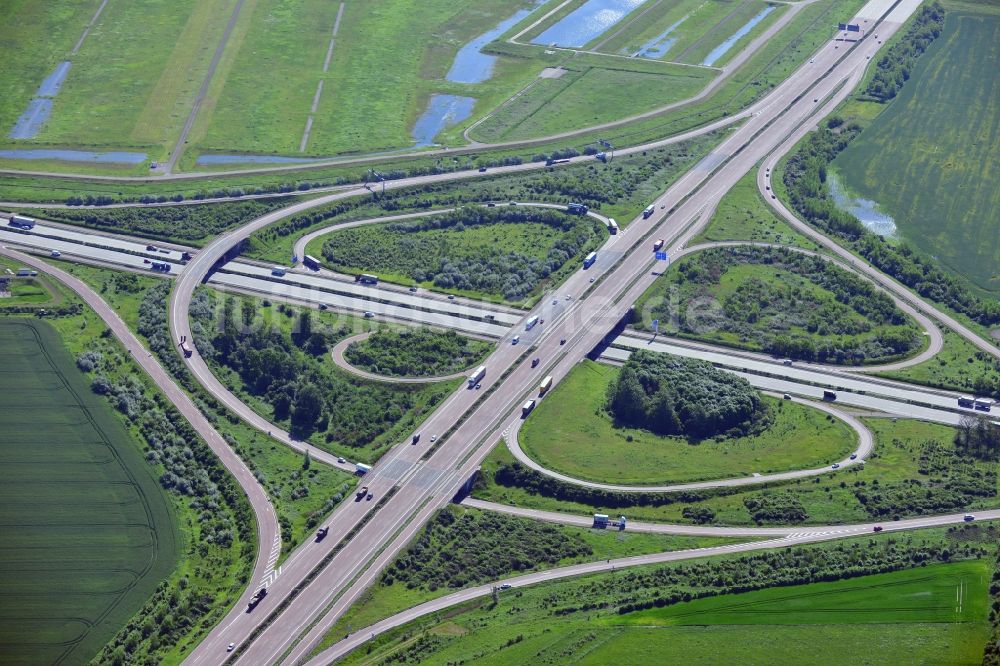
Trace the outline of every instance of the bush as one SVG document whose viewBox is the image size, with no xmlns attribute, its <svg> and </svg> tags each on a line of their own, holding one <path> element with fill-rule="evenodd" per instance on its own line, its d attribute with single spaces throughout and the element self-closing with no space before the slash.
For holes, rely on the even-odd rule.
<svg viewBox="0 0 1000 666">
<path fill-rule="evenodd" d="M 663 435 L 682 435 L 698 439 L 720 435 L 745 435 L 762 430 L 767 425 L 769 414 L 758 393 L 746 380 L 718 369 L 704 361 L 671 356 L 639 349 L 631 355 L 614 383 L 608 388 L 607 407 L 619 424 L 644 428 Z"/>
<path fill-rule="evenodd" d="M 808 518 L 808 514 L 797 497 L 787 492 L 776 492 L 751 495 L 744 498 L 744 504 L 754 521 L 759 524 L 766 523 L 795 524 L 803 522 Z"/>
</svg>

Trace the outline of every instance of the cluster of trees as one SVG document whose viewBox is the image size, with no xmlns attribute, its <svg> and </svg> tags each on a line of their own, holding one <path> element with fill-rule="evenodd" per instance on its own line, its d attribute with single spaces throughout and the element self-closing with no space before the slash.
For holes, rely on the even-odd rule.
<svg viewBox="0 0 1000 666">
<path fill-rule="evenodd" d="M 366 340 L 350 345 L 345 352 L 346 359 L 353 365 L 373 373 L 403 377 L 432 377 L 458 372 L 473 365 L 489 351 L 491 345 L 485 342 L 461 336 L 454 331 L 437 331 L 426 328 L 396 330 L 380 330 Z"/>
<path fill-rule="evenodd" d="M 295 316 L 291 333 L 276 324 L 264 322 L 258 315 L 256 301 L 241 299 L 238 313 L 236 300 L 231 297 L 224 298 L 218 323 L 213 318 L 212 296 L 204 291 L 192 305 L 191 314 L 199 325 L 193 329 L 198 350 L 205 358 L 236 373 L 247 392 L 260 398 L 272 408 L 274 421 L 287 423 L 296 436 L 306 438 L 316 432 L 325 432 L 326 441 L 359 448 L 393 437 L 398 426 L 402 428 L 430 408 L 445 395 L 441 387 L 394 386 L 358 380 L 334 369 L 326 357 L 329 344 L 349 334 L 347 327 L 336 331 L 313 326 L 311 311 L 286 309 L 287 316 Z"/>
<path fill-rule="evenodd" d="M 785 272 L 802 277 L 823 291 L 806 288 L 779 279 L 767 280 L 752 278 L 743 281 L 722 299 L 721 308 L 714 316 L 710 310 L 699 308 L 681 319 L 681 331 L 697 336 L 708 327 L 737 335 L 748 346 L 778 355 L 807 360 L 852 364 L 880 362 L 910 352 L 921 343 L 920 332 L 893 303 L 890 297 L 867 281 L 820 258 L 781 248 L 741 246 L 706 250 L 680 264 L 678 275 L 682 300 L 698 303 L 713 295 L 713 290 L 728 270 L 739 265 L 765 265 L 773 268 L 776 275 Z M 671 306 L 668 302 L 654 309 L 654 316 L 667 317 L 662 308 Z"/>
<path fill-rule="evenodd" d="M 796 495 L 788 492 L 773 492 L 771 493 L 763 493 L 746 496 L 743 501 L 753 520 L 758 524 L 768 523 L 791 524 L 804 522 L 808 517 L 807 512 Z"/>
<path fill-rule="evenodd" d="M 197 241 L 210 237 L 281 207 L 288 205 L 290 199 L 286 197 L 279 198 L 184 206 L 145 207 L 100 209 L 44 209 L 37 213 L 44 218 L 56 221 L 180 242 Z"/>
<path fill-rule="evenodd" d="M 954 439 L 955 447 L 960 453 L 971 456 L 978 460 L 995 461 L 1000 460 L 1000 427 L 993 424 L 989 418 L 982 416 L 966 416 L 960 423 Z"/>
<path fill-rule="evenodd" d="M 449 507 L 440 511 L 424 529 L 419 537 L 382 575 L 380 583 L 385 586 L 401 583 L 408 587 L 435 590 L 443 587 L 460 588 L 503 577 L 509 574 L 533 569 L 543 565 L 554 565 L 568 558 L 584 557 L 592 554 L 592 548 L 579 536 L 568 534 L 552 525 L 504 514 L 466 511 L 456 507 Z"/>
<path fill-rule="evenodd" d="M 328 263 L 342 269 L 361 269 L 376 272 L 402 273 L 419 283 L 429 281 L 438 287 L 498 294 L 511 301 L 520 300 L 537 288 L 541 282 L 563 267 L 568 261 L 597 246 L 602 236 L 601 225 L 593 219 L 567 215 L 559 211 L 526 207 L 478 208 L 467 208 L 406 223 L 348 229 L 333 235 L 323 243 L 322 254 Z M 543 256 L 511 249 L 501 236 L 496 242 L 471 246 L 460 237 L 426 232 L 445 231 L 457 233 L 469 228 L 496 224 L 541 225 L 558 232 L 559 236 Z"/>
<path fill-rule="evenodd" d="M 792 206 L 805 221 L 821 230 L 844 240 L 849 248 L 855 251 L 877 268 L 926 298 L 967 316 L 983 326 L 1000 325 L 1000 300 L 980 298 L 963 282 L 943 270 L 905 243 L 889 244 L 881 237 L 868 231 L 854 216 L 837 209 L 825 186 L 827 165 L 859 134 L 861 127 L 855 124 L 844 126 L 840 118 L 831 118 L 826 127 L 813 132 L 796 153 L 788 160 L 783 179 Z"/>
<path fill-rule="evenodd" d="M 758 392 L 745 380 L 733 374 L 718 370 L 708 362 L 639 350 L 633 353 L 614 382 L 609 386 L 606 407 L 619 424 L 646 429 L 664 435 L 681 435 L 695 440 L 719 435 L 740 436 L 763 430 L 770 421 L 770 415 Z"/>
<path fill-rule="evenodd" d="M 944 512 L 964 509 L 978 499 L 996 497 L 997 475 L 995 470 L 979 467 L 955 451 L 935 441 L 929 441 L 922 444 L 918 461 L 920 478 L 887 483 L 880 483 L 876 480 L 869 484 L 860 483 L 855 485 L 854 494 L 871 517 L 897 519 L 907 515 L 919 515 Z"/>
<path fill-rule="evenodd" d="M 904 36 L 895 44 L 877 61 L 874 74 L 865 90 L 865 95 L 884 103 L 894 98 L 910 76 L 917 59 L 941 33 L 945 19 L 945 9 L 937 2 L 924 6 L 912 22 Z"/>
</svg>

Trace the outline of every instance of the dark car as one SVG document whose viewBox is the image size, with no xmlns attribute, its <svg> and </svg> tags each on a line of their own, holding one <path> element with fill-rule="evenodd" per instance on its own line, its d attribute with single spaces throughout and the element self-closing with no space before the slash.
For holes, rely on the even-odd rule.
<svg viewBox="0 0 1000 666">
<path fill-rule="evenodd" d="M 481 173 L 486 172 L 488 167 L 482 166 L 477 170 Z"/>
<path fill-rule="evenodd" d="M 882 526 L 876 525 L 875 527 L 874 525 L 873 531 L 877 533 L 883 531 L 884 528 Z"/>
<path fill-rule="evenodd" d="M 531 365 L 532 368 L 536 367 L 540 362 L 540 358 L 537 358 L 537 357 L 532 360 Z"/>
</svg>

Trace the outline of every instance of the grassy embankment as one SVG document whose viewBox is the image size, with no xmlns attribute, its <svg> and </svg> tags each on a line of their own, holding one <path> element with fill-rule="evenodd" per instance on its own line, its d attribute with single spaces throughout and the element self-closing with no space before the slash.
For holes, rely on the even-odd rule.
<svg viewBox="0 0 1000 666">
<path fill-rule="evenodd" d="M 845 424 L 814 409 L 777 399 L 764 398 L 774 414 L 774 422 L 759 436 L 690 442 L 680 437 L 665 437 L 637 428 L 615 428 L 612 417 L 604 411 L 607 389 L 618 373 L 618 369 L 585 360 L 549 393 L 525 422 L 519 436 L 523 450 L 541 465 L 576 478 L 607 483 L 649 485 L 744 476 L 820 466 L 845 457 L 857 444 L 856 434 Z"/>
</svg>

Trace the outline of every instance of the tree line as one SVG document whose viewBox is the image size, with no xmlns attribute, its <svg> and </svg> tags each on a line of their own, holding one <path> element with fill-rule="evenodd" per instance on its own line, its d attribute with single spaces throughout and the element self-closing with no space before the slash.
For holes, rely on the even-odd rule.
<svg viewBox="0 0 1000 666">
<path fill-rule="evenodd" d="M 913 20 L 906 32 L 899 41 L 889 48 L 885 54 L 876 62 L 875 72 L 864 91 L 864 95 L 883 103 L 894 98 L 910 76 L 917 59 L 941 33 L 945 19 L 945 10 L 937 1 L 924 6 Z"/>
</svg>

